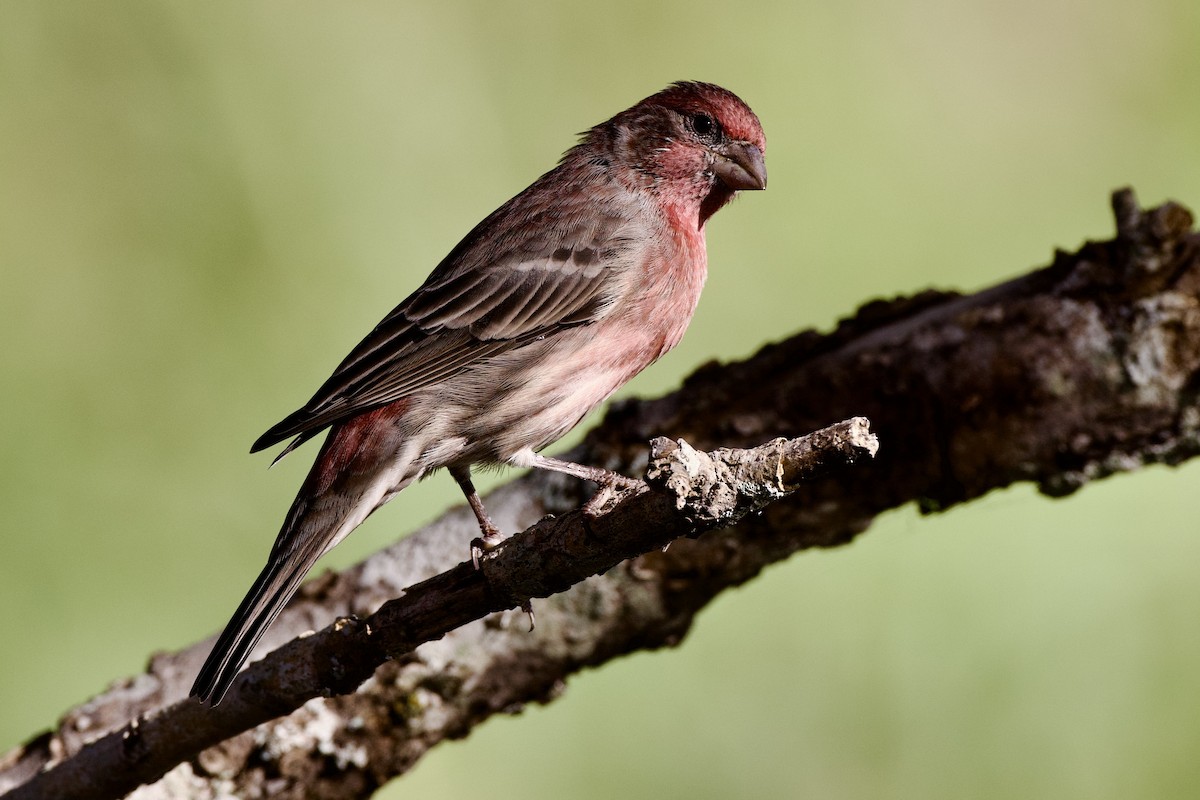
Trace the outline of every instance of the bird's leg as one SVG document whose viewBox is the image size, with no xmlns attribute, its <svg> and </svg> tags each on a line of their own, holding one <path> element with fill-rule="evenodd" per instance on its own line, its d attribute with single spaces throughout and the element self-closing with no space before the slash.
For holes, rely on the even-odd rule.
<svg viewBox="0 0 1200 800">
<path fill-rule="evenodd" d="M 463 492 L 469 505 L 475 516 L 480 528 L 481 536 L 471 541 L 471 557 L 475 568 L 479 569 L 479 560 L 483 553 L 496 547 L 504 538 L 502 532 L 491 520 L 471 480 L 469 466 L 450 466 L 448 470 Z"/>
<path fill-rule="evenodd" d="M 562 473 L 586 480 L 592 481 L 604 486 L 609 486 L 628 489 L 639 487 L 643 485 L 643 481 L 629 478 L 616 472 L 593 466 L 579 464 L 531 452 L 523 457 L 519 465 Z"/>
<path fill-rule="evenodd" d="M 469 505 L 478 520 L 482 536 L 471 541 L 471 558 L 475 569 L 479 570 L 479 560 L 486 551 L 495 548 L 504 538 L 502 533 L 491 520 L 471 480 L 468 466 L 456 466 L 447 468 L 463 492 Z M 530 632 L 534 630 L 535 620 L 531 600 L 527 599 L 522 602 L 520 608 L 528 615 Z"/>
<path fill-rule="evenodd" d="M 612 491 L 617 489 L 632 490 L 645 486 L 643 481 L 629 478 L 616 472 L 592 466 L 580 464 L 538 454 L 529 449 L 519 453 L 511 462 L 518 466 L 542 469 L 565 474 L 597 483 L 601 489 L 583 506 L 584 513 L 593 517 L 610 497 Z"/>
</svg>

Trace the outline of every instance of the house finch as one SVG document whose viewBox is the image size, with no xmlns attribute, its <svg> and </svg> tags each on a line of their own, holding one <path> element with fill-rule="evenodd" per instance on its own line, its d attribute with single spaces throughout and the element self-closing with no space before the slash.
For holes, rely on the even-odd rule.
<svg viewBox="0 0 1200 800">
<path fill-rule="evenodd" d="M 201 701 L 219 703 L 248 655 L 315 562 L 403 488 L 435 468 L 446 467 L 465 493 L 483 534 L 472 547 L 494 545 L 500 535 L 470 482 L 472 464 L 501 464 L 548 469 L 609 485 L 628 480 L 606 471 L 538 455 L 537 451 L 560 438 L 622 385 L 678 343 L 693 315 L 706 275 L 705 222 L 739 190 L 765 188 L 764 134 L 755 113 L 733 93 L 711 84 L 686 82 L 672 85 L 586 132 L 556 167 L 478 224 L 447 256 L 420 287 L 383 319 L 341 364 L 306 405 L 267 431 L 252 447 L 252 453 L 294 436 L 280 457 L 327 428 L 331 429 L 283 524 L 265 566 L 214 647 L 191 690 Z"/>
</svg>

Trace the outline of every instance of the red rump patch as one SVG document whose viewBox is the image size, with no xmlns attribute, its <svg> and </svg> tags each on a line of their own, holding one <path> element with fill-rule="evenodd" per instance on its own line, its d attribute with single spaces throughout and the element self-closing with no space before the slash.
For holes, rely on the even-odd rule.
<svg viewBox="0 0 1200 800">
<path fill-rule="evenodd" d="M 374 440 L 379 436 L 389 433 L 393 430 L 393 421 L 402 416 L 408 409 L 410 398 L 403 398 L 395 402 L 355 416 L 332 428 L 309 475 L 309 490 L 317 494 L 326 492 L 340 479 L 372 472 L 383 454 L 392 452 L 390 448 L 374 447 Z"/>
</svg>

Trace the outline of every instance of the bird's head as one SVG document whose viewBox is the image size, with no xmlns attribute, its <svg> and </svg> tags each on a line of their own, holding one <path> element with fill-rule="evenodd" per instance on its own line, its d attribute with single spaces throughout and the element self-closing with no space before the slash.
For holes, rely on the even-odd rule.
<svg viewBox="0 0 1200 800">
<path fill-rule="evenodd" d="M 647 98 L 593 130 L 592 135 L 610 147 L 615 167 L 625 168 L 675 210 L 695 220 L 698 228 L 739 190 L 764 190 L 768 179 L 764 160 L 765 136 L 757 116 L 738 96 L 716 85 L 697 82 L 679 82 Z"/>
</svg>

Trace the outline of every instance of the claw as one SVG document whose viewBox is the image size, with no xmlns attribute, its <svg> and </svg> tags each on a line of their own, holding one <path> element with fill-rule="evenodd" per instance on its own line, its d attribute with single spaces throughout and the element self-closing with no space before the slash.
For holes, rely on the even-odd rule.
<svg viewBox="0 0 1200 800">
<path fill-rule="evenodd" d="M 629 478 L 619 474 L 610 472 L 600 481 L 598 490 L 584 505 L 582 510 L 586 516 L 593 517 L 599 516 L 600 512 L 617 493 L 635 491 L 645 486 L 645 481 Z"/>
<path fill-rule="evenodd" d="M 529 632 L 533 631 L 535 627 L 535 615 L 533 609 L 532 604 L 530 599 L 526 599 L 521 604 L 521 610 L 525 612 L 528 616 L 529 622 Z"/>
<path fill-rule="evenodd" d="M 495 549 L 503 540 L 503 534 L 493 526 L 488 529 L 482 530 L 483 535 L 472 540 L 470 544 L 471 561 L 475 569 L 479 571 L 480 565 L 480 560 L 485 553 Z"/>
</svg>

